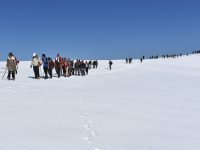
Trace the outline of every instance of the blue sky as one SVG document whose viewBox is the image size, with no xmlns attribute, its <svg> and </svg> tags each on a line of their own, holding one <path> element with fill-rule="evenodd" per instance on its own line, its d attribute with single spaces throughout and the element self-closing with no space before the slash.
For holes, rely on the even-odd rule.
<svg viewBox="0 0 200 150">
<path fill-rule="evenodd" d="M 5 60 L 9 51 L 11 51 L 21 60 L 30 60 L 33 52 L 37 52 L 39 55 L 45 52 L 48 56 L 55 57 L 57 52 L 64 56 L 71 58 L 96 59 L 113 59 L 129 57 L 139 57 L 143 55 L 153 55 L 155 54 L 187 52 L 200 48 L 199 35 L 200 37 L 200 8 L 199 10 L 200 2 L 190 0 L 186 1 L 182 0 L 135 0 L 69 0 L 0 0 L 0 60 Z"/>
</svg>

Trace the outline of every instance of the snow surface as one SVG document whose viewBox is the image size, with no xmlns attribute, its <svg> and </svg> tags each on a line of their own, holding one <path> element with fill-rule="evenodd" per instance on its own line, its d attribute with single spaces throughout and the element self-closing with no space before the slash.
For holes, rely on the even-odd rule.
<svg viewBox="0 0 200 150">
<path fill-rule="evenodd" d="M 15 81 L 0 80 L 0 150 L 199 150 L 200 148 L 200 78 L 200 55 L 194 55 L 175 59 L 146 60 L 141 64 L 138 60 L 134 60 L 132 65 L 125 64 L 125 60 L 113 61 L 113 71 L 108 70 L 108 61 L 99 61 L 99 69 L 94 69 L 89 72 L 90 75 L 84 77 L 56 78 L 45 80 L 38 80 L 32 79 L 33 73 L 29 66 L 31 62 L 20 62 L 18 73 Z M 2 77 L 4 70 L 5 62 L 0 62 L 0 76 Z"/>
</svg>

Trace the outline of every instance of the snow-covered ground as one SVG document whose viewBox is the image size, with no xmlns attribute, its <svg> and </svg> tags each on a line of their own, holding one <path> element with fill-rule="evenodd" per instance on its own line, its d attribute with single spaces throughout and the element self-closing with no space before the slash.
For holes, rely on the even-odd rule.
<svg viewBox="0 0 200 150">
<path fill-rule="evenodd" d="M 200 83 L 200 55 L 193 55 L 191 56 L 174 59 L 145 60 L 141 65 L 138 60 L 134 60 L 132 65 L 127 65 L 124 60 L 114 62 L 112 71 L 108 70 L 108 61 L 99 61 L 99 69 L 91 70 L 88 76 L 83 77 L 57 78 L 46 80 L 38 80 L 32 79 L 33 75 L 32 69 L 29 66 L 31 62 L 20 62 L 18 73 L 15 81 L 0 80 L 0 150 L 200 150 Z M 2 77 L 4 71 L 5 63 L 0 63 L 0 76 Z"/>
</svg>

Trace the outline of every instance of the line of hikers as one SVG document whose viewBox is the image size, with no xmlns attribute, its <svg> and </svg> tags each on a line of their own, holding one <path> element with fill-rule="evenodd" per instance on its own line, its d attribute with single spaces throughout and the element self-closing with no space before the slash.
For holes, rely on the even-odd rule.
<svg viewBox="0 0 200 150">
<path fill-rule="evenodd" d="M 35 76 L 33 77 L 36 79 L 40 79 L 41 76 L 43 76 L 45 80 L 46 79 L 50 78 L 51 80 L 53 76 L 53 69 L 55 69 L 58 78 L 62 77 L 60 76 L 69 77 L 73 75 L 82 76 L 88 75 L 89 68 L 90 69 L 92 68 L 97 69 L 98 67 L 98 62 L 97 60 L 93 61 L 89 60 L 90 61 L 86 61 L 78 59 L 76 61 L 61 57 L 60 54 L 57 54 L 56 58 L 54 60 L 50 57 L 48 57 L 44 54 L 42 54 L 42 58 L 40 59 L 38 55 L 35 53 L 33 53 L 33 55 L 30 66 L 33 70 Z M 8 55 L 6 66 L 6 69 L 2 78 L 3 79 L 7 71 L 8 71 L 7 79 L 10 80 L 15 80 L 15 76 L 17 73 L 17 72 L 19 61 L 13 54 L 11 51 Z M 110 59 L 109 61 L 109 68 L 111 71 L 111 67 L 113 63 Z M 43 67 L 43 71 L 42 72 L 41 67 Z M 44 75 L 42 75 L 40 74 L 44 73 Z M 12 74 L 12 79 L 11 77 Z"/>
<path fill-rule="evenodd" d="M 53 76 L 52 72 L 54 67 L 58 78 L 62 77 L 60 76 L 69 77 L 73 75 L 82 76 L 88 75 L 88 73 L 89 69 L 98 67 L 98 61 L 96 60 L 92 62 L 93 61 L 86 61 L 78 59 L 74 62 L 74 60 L 66 59 L 68 58 L 62 58 L 58 53 L 54 61 L 52 58 L 48 57 L 47 58 L 45 54 L 42 54 L 42 59 L 40 59 L 36 53 L 34 53 L 30 67 L 33 67 L 33 70 L 35 75 L 35 79 L 39 79 L 41 70 L 40 71 L 40 66 L 43 66 L 44 76 L 45 79 L 50 78 L 54 77 Z"/>
<path fill-rule="evenodd" d="M 69 77 L 73 75 L 82 76 L 88 75 L 88 73 L 89 69 L 94 68 L 98 68 L 98 62 L 97 60 L 93 61 L 86 61 L 78 59 L 76 61 L 65 58 L 62 58 L 59 53 L 54 60 L 52 58 L 48 57 L 44 54 L 42 54 L 42 59 L 40 59 L 36 53 L 33 53 L 33 55 L 30 67 L 33 68 L 35 79 L 40 79 L 41 75 L 39 74 L 42 73 L 41 66 L 43 66 L 44 78 L 45 79 L 54 77 L 53 76 L 53 69 L 55 69 L 58 79 L 62 76 L 67 77 Z M 19 61 L 13 54 L 11 51 L 8 55 L 5 73 L 4 74 L 2 78 L 3 79 L 5 75 L 7 70 L 8 70 L 8 74 L 7 79 L 10 80 L 12 75 L 12 80 L 15 80 L 15 74 L 17 74 L 17 72 Z M 161 58 L 177 58 L 182 56 L 182 54 L 174 54 L 170 55 L 166 54 L 168 55 L 161 55 Z M 127 64 L 131 64 L 132 62 L 132 58 L 127 58 L 125 59 Z M 149 60 L 150 59 L 156 59 L 160 58 L 159 55 L 155 55 L 157 56 L 150 56 Z M 109 68 L 111 71 L 113 63 L 110 59 L 109 62 Z M 140 59 L 141 64 L 145 58 L 145 56 L 144 55 Z M 194 51 L 193 54 L 197 54 L 200 53 L 200 51 Z M 188 53 L 187 56 L 189 55 Z"/>
<path fill-rule="evenodd" d="M 171 58 L 175 58 L 182 57 L 183 54 L 181 53 L 179 54 L 167 54 L 159 56 L 160 55 L 150 56 L 149 59 L 154 59 L 165 58 L 163 59 L 168 58 L 166 59 Z M 187 55 L 188 57 L 188 54 Z"/>
</svg>

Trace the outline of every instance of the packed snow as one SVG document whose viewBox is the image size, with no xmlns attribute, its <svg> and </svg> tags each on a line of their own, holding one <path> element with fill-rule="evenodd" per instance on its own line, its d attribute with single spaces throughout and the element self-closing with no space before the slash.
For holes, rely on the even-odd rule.
<svg viewBox="0 0 200 150">
<path fill-rule="evenodd" d="M 174 59 L 166 59 L 146 60 L 142 63 L 134 59 L 132 64 L 125 64 L 125 60 L 119 60 L 113 61 L 113 68 L 110 72 L 108 68 L 108 61 L 99 61 L 99 68 L 90 70 L 89 75 L 84 77 L 74 76 L 67 78 L 40 79 L 40 80 L 33 79 L 34 75 L 29 62 L 20 62 L 18 73 L 15 81 L 0 80 L 0 150 L 199 150 L 200 148 L 200 78 L 200 55 L 192 55 Z M 0 75 L 2 78 L 5 68 L 5 62 L 0 62 Z"/>
</svg>

